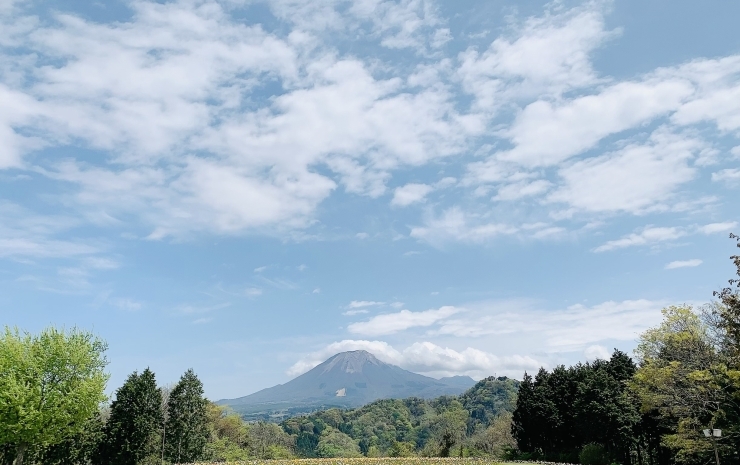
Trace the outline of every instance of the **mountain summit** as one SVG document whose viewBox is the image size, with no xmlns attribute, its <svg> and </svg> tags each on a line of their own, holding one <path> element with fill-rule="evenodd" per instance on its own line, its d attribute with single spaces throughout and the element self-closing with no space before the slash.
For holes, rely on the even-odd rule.
<svg viewBox="0 0 740 465">
<path fill-rule="evenodd" d="M 337 354 L 305 373 L 286 383 L 262 390 L 241 398 L 219 401 L 218 404 L 227 405 L 241 413 L 327 407 L 357 407 L 379 399 L 416 397 L 431 398 L 446 394 L 455 395 L 462 393 L 476 383 L 472 378 L 459 376 L 450 378 L 436 379 L 414 373 L 381 361 L 364 349 Z"/>
</svg>

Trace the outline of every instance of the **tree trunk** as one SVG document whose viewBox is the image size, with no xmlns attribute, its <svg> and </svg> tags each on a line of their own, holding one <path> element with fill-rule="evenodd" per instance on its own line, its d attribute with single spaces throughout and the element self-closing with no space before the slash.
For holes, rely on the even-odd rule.
<svg viewBox="0 0 740 465">
<path fill-rule="evenodd" d="M 16 452 L 16 456 L 13 462 L 13 465 L 22 465 L 23 463 L 24 457 L 25 451 L 26 453 L 27 445 L 24 443 L 20 443 L 17 447 Z"/>
</svg>

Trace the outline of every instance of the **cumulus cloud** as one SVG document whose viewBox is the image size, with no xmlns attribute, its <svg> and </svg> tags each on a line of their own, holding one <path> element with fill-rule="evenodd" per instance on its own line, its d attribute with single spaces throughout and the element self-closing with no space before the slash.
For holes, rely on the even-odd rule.
<svg viewBox="0 0 740 465">
<path fill-rule="evenodd" d="M 599 345 L 593 345 L 588 347 L 584 351 L 584 355 L 586 359 L 591 361 L 599 359 L 604 360 L 608 360 L 611 356 L 611 354 L 607 348 L 603 346 Z"/>
<path fill-rule="evenodd" d="M 350 324 L 347 329 L 351 333 L 372 336 L 388 335 L 416 327 L 427 327 L 464 310 L 450 306 L 446 306 L 438 309 L 434 309 L 418 312 L 414 312 L 407 310 L 402 310 L 396 313 L 386 314 L 376 316 L 367 321 Z"/>
<path fill-rule="evenodd" d="M 546 101 L 538 101 L 527 106 L 507 131 L 516 148 L 498 154 L 498 158 L 528 166 L 544 166 L 556 164 L 593 147 L 605 136 L 634 127 L 676 108 L 692 91 L 690 84 L 684 81 L 660 81 L 641 83 L 619 83 L 596 95 L 581 97 L 556 106 Z"/>
<path fill-rule="evenodd" d="M 582 7 L 556 13 L 551 11 L 542 16 L 528 18 L 508 37 L 497 37 L 483 54 L 471 48 L 460 54 L 461 65 L 458 74 L 466 91 L 475 96 L 475 107 L 490 111 L 508 99 L 534 95 L 541 92 L 558 94 L 567 90 L 586 86 L 598 81 L 588 56 L 615 34 L 605 29 L 603 2 L 589 2 Z"/>
<path fill-rule="evenodd" d="M 0 45 L 15 47 L 0 86 L 0 169 L 30 170 L 65 187 L 62 201 L 83 218 L 105 218 L 106 225 L 131 226 L 138 236 L 153 240 L 189 238 L 201 234 L 243 235 L 252 233 L 312 238 L 305 230 L 321 223 L 319 206 L 332 196 L 351 194 L 380 199 L 398 172 L 446 162 L 467 173 L 459 186 L 470 191 L 430 206 L 421 223 L 412 226 L 410 236 L 435 245 L 455 241 L 479 244 L 517 233 L 542 238 L 561 237 L 568 227 L 558 224 L 540 232 L 523 232 L 517 220 L 518 201 L 539 207 L 525 223 L 583 215 L 637 215 L 682 208 L 690 211 L 688 186 L 727 150 L 708 142 L 714 133 L 734 137 L 739 126 L 740 56 L 702 58 L 623 79 L 599 75 L 592 62 L 594 51 L 621 33 L 605 26 L 611 3 L 591 0 L 571 9 L 553 3 L 541 14 L 521 19 L 511 16 L 508 29 L 479 48 L 469 47 L 453 57 L 442 47 L 455 32 L 433 2 L 426 0 L 309 1 L 277 0 L 268 3 L 279 27 L 247 23 L 218 1 L 133 2 L 131 18 L 115 22 L 97 22 L 70 14 L 59 14 L 42 24 L 6 0 L 0 35 Z M 430 193 L 458 182 L 449 176 L 438 183 L 410 183 L 394 188 L 390 206 L 402 207 L 429 201 Z M 370 46 L 409 50 L 419 61 L 398 60 L 395 54 L 349 53 L 336 46 L 350 37 Z M 97 156 L 33 157 L 35 150 L 74 146 Z M 733 166 L 712 173 L 719 188 L 732 187 L 739 175 Z M 4 250 L 36 250 L 36 239 L 6 238 Z M 50 236 L 60 251 L 52 254 L 74 253 L 74 247 Z M 653 133 L 647 137 L 635 132 L 647 126 Z"/>
<path fill-rule="evenodd" d="M 665 269 L 672 269 L 690 267 L 695 267 L 700 265 L 704 262 L 700 259 L 691 259 L 689 260 L 685 260 L 673 261 L 665 265 Z"/>
<path fill-rule="evenodd" d="M 117 217 L 137 216 L 153 231 L 148 237 L 156 239 L 196 232 L 235 234 L 250 230 L 279 232 L 313 225 L 315 208 L 338 186 L 335 180 L 315 168 L 320 164 L 334 173 L 349 192 L 375 197 L 382 194 L 391 169 L 405 165 L 417 165 L 461 151 L 468 135 L 482 131 L 482 125 L 457 112 L 446 89 L 429 87 L 408 91 L 399 78 L 377 79 L 362 60 L 337 57 L 333 51 L 314 47 L 309 58 L 299 32 L 283 37 L 234 21 L 220 5 L 211 1 L 196 6 L 188 2 L 136 2 L 130 22 L 99 24 L 73 16 L 59 16 L 56 24 L 39 27 L 26 41 L 33 52 L 59 64 L 37 70 L 37 84 L 30 88 L 0 88 L 5 104 L 0 112 L 0 137 L 6 150 L 0 154 L 0 168 L 19 165 L 23 152 L 34 142 L 15 129 L 33 125 L 36 139 L 47 145 L 61 145 L 73 140 L 107 154 L 93 165 L 76 160 L 44 167 L 48 176 L 80 187 L 73 200 L 88 211 L 105 211 Z M 377 32 L 389 47 L 412 46 L 420 31 L 438 22 L 428 4 L 413 2 L 378 2 L 373 8 L 351 7 L 358 18 L 378 17 Z M 279 81 L 286 91 L 263 100 L 254 90 L 270 78 Z"/>
<path fill-rule="evenodd" d="M 695 171 L 689 163 L 697 152 L 704 147 L 703 143 L 695 139 L 671 134 L 661 130 L 654 133 L 647 144 L 636 144 L 628 146 L 616 152 L 582 160 L 560 170 L 559 174 L 563 181 L 559 188 L 548 196 L 548 201 L 565 203 L 575 209 L 593 212 L 617 212 L 640 213 L 665 201 L 674 193 L 678 186 L 693 179 Z"/>
<path fill-rule="evenodd" d="M 459 375 L 468 375 L 480 378 L 496 374 L 507 374 L 521 377 L 521 373 L 526 370 L 533 371 L 537 370 L 543 364 L 531 357 L 518 355 L 501 357 L 484 351 L 469 347 L 462 350 L 456 350 L 426 341 L 415 343 L 401 350 L 397 349 L 385 342 L 364 340 L 345 340 L 331 344 L 304 357 L 289 368 L 287 374 L 291 376 L 297 376 L 311 369 L 336 353 L 353 350 L 367 350 L 384 362 L 396 365 L 408 370 L 436 377 Z"/>
<path fill-rule="evenodd" d="M 433 189 L 431 186 L 424 184 L 419 184 L 411 183 L 395 189 L 393 198 L 390 205 L 402 207 L 416 203 L 423 202 L 425 198 Z"/>
</svg>

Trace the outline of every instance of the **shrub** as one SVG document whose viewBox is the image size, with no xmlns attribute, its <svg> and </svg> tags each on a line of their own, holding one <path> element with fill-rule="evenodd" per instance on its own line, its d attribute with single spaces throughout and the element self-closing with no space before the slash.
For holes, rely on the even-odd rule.
<svg viewBox="0 0 740 465">
<path fill-rule="evenodd" d="M 584 446 L 579 456 L 580 462 L 583 465 L 609 465 L 610 462 L 606 451 L 602 445 L 592 443 Z"/>
</svg>

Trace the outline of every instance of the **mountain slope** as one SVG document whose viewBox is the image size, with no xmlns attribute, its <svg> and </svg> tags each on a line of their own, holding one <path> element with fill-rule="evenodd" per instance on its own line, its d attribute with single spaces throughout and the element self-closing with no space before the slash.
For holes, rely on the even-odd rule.
<svg viewBox="0 0 740 465">
<path fill-rule="evenodd" d="M 446 394 L 455 395 L 462 393 L 476 382 L 468 377 L 455 377 L 438 380 L 404 370 L 399 367 L 382 362 L 367 351 L 360 350 L 337 354 L 309 371 L 284 384 L 265 389 L 244 397 L 219 401 L 218 404 L 228 405 L 238 412 L 244 412 L 262 410 L 281 410 L 308 407 L 336 406 L 343 407 L 358 407 L 378 399 L 416 397 L 431 398 Z"/>
</svg>

